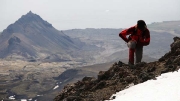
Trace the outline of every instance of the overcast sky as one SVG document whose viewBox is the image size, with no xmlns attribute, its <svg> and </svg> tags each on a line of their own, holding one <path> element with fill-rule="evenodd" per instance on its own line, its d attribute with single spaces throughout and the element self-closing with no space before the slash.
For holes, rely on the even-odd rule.
<svg viewBox="0 0 180 101">
<path fill-rule="evenodd" d="M 158 22 L 176 20 L 180 20 L 180 0 L 0 0 L 0 31 L 1 31 L 7 28 L 7 26 L 13 23 L 17 20 L 23 15 L 27 14 L 30 10 L 34 13 L 39 15 L 45 20 L 52 24 L 55 28 L 60 30 L 80 28 L 82 29 L 87 28 L 124 28 L 129 27 L 133 25 L 137 22 L 137 20 L 141 19 L 145 20 L 147 24 L 149 24 L 153 22 Z"/>
</svg>

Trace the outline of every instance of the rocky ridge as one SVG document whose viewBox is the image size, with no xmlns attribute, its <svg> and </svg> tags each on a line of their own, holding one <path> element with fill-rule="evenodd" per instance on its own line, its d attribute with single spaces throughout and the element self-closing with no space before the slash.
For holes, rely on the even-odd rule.
<svg viewBox="0 0 180 101">
<path fill-rule="evenodd" d="M 97 77 L 98 78 L 92 77 L 84 77 L 82 80 L 75 83 L 66 85 L 62 91 L 54 98 L 54 101 L 96 101 L 109 100 L 112 95 L 113 94 L 117 92 L 125 89 L 133 85 L 134 85 L 145 82 L 146 81 L 152 79 L 156 80 L 156 77 L 164 73 L 177 71 L 180 67 L 180 38 L 178 37 L 174 37 L 174 41 L 170 46 L 171 48 L 172 49 L 157 61 L 148 63 L 143 62 L 138 64 L 137 64 L 132 68 L 125 64 L 120 61 L 115 63 L 110 67 L 108 71 L 100 71 Z M 115 95 L 114 97 L 111 98 L 115 98 Z"/>
</svg>

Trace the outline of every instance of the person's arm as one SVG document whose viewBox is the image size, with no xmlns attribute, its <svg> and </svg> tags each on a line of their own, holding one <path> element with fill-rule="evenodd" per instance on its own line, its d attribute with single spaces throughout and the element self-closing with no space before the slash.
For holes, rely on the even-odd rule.
<svg viewBox="0 0 180 101">
<path fill-rule="evenodd" d="M 150 41 L 150 33 L 148 29 L 147 30 L 145 34 L 145 39 L 143 43 L 144 47 L 145 46 L 149 45 Z"/>
<path fill-rule="evenodd" d="M 126 29 L 119 33 L 119 37 L 120 37 L 126 42 L 128 42 L 129 41 L 127 37 L 126 36 L 133 33 L 135 29 L 134 25 L 133 27 Z"/>
</svg>

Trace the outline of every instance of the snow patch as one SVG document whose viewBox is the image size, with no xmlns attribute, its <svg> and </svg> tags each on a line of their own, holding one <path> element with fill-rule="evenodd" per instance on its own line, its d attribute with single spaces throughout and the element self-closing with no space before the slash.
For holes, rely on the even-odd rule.
<svg viewBox="0 0 180 101">
<path fill-rule="evenodd" d="M 160 76 L 155 80 L 149 80 L 146 82 L 136 85 L 112 95 L 111 99 L 114 98 L 116 98 L 112 101 L 180 101 L 180 96 L 179 98 L 180 92 L 180 70 L 176 71 L 178 72 L 172 72 L 163 74 Z"/>
<path fill-rule="evenodd" d="M 14 100 L 15 100 L 15 95 L 11 96 L 10 95 L 9 99 Z"/>
<path fill-rule="evenodd" d="M 54 90 L 58 88 L 59 86 L 60 85 L 56 85 L 53 89 Z"/>
<path fill-rule="evenodd" d="M 44 96 L 42 95 L 36 95 L 39 96 Z"/>
</svg>

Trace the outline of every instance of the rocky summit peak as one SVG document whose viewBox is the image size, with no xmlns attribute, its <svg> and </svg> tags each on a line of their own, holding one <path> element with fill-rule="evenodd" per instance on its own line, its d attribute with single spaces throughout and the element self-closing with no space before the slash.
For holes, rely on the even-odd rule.
<svg viewBox="0 0 180 101">
<path fill-rule="evenodd" d="M 32 11 L 29 11 L 28 14 L 33 14 Z"/>
<path fill-rule="evenodd" d="M 33 13 L 31 10 L 25 15 L 38 15 L 34 13 Z"/>
<path fill-rule="evenodd" d="M 36 22 L 40 22 L 41 21 L 42 23 L 43 20 L 39 15 L 35 14 L 30 11 L 27 13 L 27 14 L 22 16 L 18 21 L 22 23 L 22 22 L 25 23 Z"/>
<path fill-rule="evenodd" d="M 47 28 L 53 28 L 52 24 L 51 24 L 44 20 L 38 15 L 34 13 L 31 11 L 30 11 L 26 14 L 21 16 L 21 18 L 20 18 L 13 24 L 9 25 L 7 29 L 8 29 L 8 32 L 13 33 L 26 33 L 27 31 L 27 29 L 31 28 L 33 30 L 37 29 L 35 30 L 38 31 L 36 30 L 41 30 L 40 32 L 46 29 Z M 35 31 L 34 33 L 36 33 Z"/>
<path fill-rule="evenodd" d="M 0 48 L 0 58 L 5 58 L 11 55 L 12 54 L 20 55 L 28 59 L 32 57 L 35 58 L 41 58 L 42 60 L 47 57 L 51 56 L 51 54 L 57 54 L 57 52 L 61 51 L 62 54 L 66 54 L 69 53 L 65 50 L 75 50 L 82 45 L 78 43 L 80 46 L 74 43 L 73 39 L 72 39 L 56 29 L 49 23 L 41 18 L 40 16 L 29 11 L 28 13 L 24 15 L 20 18 L 14 23 L 8 26 L 2 33 L 0 39 L 0 46 L 5 46 Z M 43 52 L 45 53 L 43 54 L 48 54 L 45 56 L 41 56 L 41 54 L 39 54 Z M 34 47 L 38 47 L 39 48 L 38 50 Z M 23 54 L 29 54 L 27 55 L 21 55 Z M 11 50 L 11 51 L 8 50 L 12 49 Z M 21 52 L 21 54 L 18 53 Z M 50 51 L 45 51 L 48 50 Z"/>
<path fill-rule="evenodd" d="M 37 16 L 40 17 L 40 16 L 36 14 L 31 11 L 30 11 L 25 15 L 22 16 L 28 17 L 26 16 L 37 17 Z"/>
</svg>

